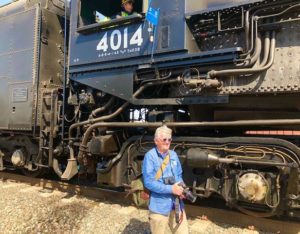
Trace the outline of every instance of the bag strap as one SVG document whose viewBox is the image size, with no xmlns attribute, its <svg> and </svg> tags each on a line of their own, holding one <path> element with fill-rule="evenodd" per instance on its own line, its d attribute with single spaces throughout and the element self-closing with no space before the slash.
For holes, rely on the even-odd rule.
<svg viewBox="0 0 300 234">
<path fill-rule="evenodd" d="M 170 155 L 169 152 L 163 161 L 159 169 L 156 174 L 155 179 L 158 180 L 162 175 L 166 168 L 169 163 L 170 159 Z"/>
</svg>

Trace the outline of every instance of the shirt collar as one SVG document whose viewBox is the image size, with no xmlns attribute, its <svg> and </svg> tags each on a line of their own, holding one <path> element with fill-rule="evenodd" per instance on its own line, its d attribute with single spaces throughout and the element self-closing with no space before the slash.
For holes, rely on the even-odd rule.
<svg viewBox="0 0 300 234">
<path fill-rule="evenodd" d="M 157 147 L 156 146 L 156 151 L 158 155 L 159 156 L 163 158 L 164 158 L 168 155 L 169 151 L 166 152 L 162 154 L 158 151 Z"/>
</svg>

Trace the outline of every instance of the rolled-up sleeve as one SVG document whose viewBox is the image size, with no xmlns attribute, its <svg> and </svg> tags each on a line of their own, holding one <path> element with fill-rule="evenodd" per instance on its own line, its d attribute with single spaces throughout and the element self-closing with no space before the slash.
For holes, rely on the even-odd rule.
<svg viewBox="0 0 300 234">
<path fill-rule="evenodd" d="M 162 182 L 158 180 L 155 179 L 156 171 L 154 162 L 152 156 L 150 152 L 147 152 L 145 156 L 143 162 L 142 170 L 144 183 L 144 186 L 151 191 L 156 193 L 167 194 L 172 194 L 172 185 L 166 185 Z"/>
</svg>

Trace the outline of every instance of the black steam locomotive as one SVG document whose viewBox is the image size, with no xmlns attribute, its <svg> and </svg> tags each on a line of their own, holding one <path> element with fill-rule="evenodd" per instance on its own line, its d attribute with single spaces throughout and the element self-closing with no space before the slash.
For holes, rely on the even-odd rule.
<svg viewBox="0 0 300 234">
<path fill-rule="evenodd" d="M 186 0 L 135 0 L 135 14 L 121 18 L 110 17 L 122 10 L 120 0 L 72 0 L 69 8 L 66 2 L 59 0 L 17 0 L 0 8 L 0 105 L 2 114 L 0 120 L 0 169 L 20 169 L 27 175 L 38 176 L 47 168 L 52 168 L 61 179 L 69 180 L 76 176 L 93 181 L 103 188 L 122 188 L 140 175 L 143 158 L 146 151 L 153 147 L 153 129 L 165 124 L 174 130 L 172 147 L 179 155 L 184 171 L 184 179 L 194 195 L 202 198 L 217 196 L 224 198 L 227 204 L 249 214 L 262 216 L 285 215 L 292 217 L 300 217 L 300 152 L 299 148 L 300 124 L 300 3 L 296 0 L 241 0 L 231 1 L 209 0 L 204 1 Z"/>
</svg>

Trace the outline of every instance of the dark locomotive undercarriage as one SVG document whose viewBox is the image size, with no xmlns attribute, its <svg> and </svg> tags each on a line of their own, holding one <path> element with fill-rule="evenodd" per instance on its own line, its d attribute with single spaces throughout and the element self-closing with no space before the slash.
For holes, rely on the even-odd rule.
<svg viewBox="0 0 300 234">
<path fill-rule="evenodd" d="M 9 169 L 21 169 L 26 175 L 39 176 L 47 169 L 52 169 L 62 180 L 69 180 L 75 177 L 108 189 L 125 189 L 135 179 L 141 175 L 141 166 L 145 153 L 154 146 L 153 135 L 155 128 L 165 124 L 173 129 L 174 134 L 171 149 L 176 151 L 182 163 L 184 180 L 194 194 L 201 199 L 216 196 L 224 199 L 227 205 L 250 215 L 262 217 L 277 216 L 286 216 L 300 218 L 300 161 L 299 136 L 281 134 L 268 137 L 263 136 L 249 137 L 247 131 L 266 130 L 294 131 L 299 129 L 300 119 L 297 88 L 290 84 L 279 85 L 275 88 L 266 81 L 268 77 L 273 77 L 275 73 L 268 74 L 280 53 L 275 49 L 280 46 L 286 46 L 284 24 L 299 25 L 299 3 L 295 1 L 285 1 L 282 5 L 275 1 L 265 1 L 264 3 L 234 7 L 230 10 L 194 14 L 186 19 L 200 50 L 204 52 L 213 51 L 223 46 L 240 48 L 233 62 L 215 60 L 211 62 L 195 63 L 174 65 L 162 68 L 145 68 L 137 69 L 134 74 L 132 100 L 125 100 L 72 80 L 67 87 L 45 88 L 40 94 L 40 122 L 32 134 L 27 132 L 4 130 L 0 132 L 0 170 Z M 215 55 L 221 57 L 225 52 Z M 239 26 L 243 20 L 244 27 Z"/>
</svg>

